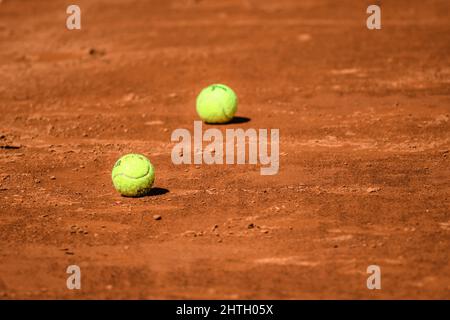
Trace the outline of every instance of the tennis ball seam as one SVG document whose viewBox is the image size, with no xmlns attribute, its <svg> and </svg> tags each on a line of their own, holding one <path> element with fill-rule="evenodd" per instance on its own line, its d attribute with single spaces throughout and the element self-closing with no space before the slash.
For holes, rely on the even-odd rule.
<svg viewBox="0 0 450 320">
<path fill-rule="evenodd" d="M 228 89 L 225 87 L 219 84 L 214 84 L 216 85 L 212 85 L 212 91 L 213 91 L 217 88 L 219 88 L 227 92 L 228 92 Z"/>
<path fill-rule="evenodd" d="M 128 176 L 121 174 L 119 174 L 115 176 L 115 179 L 113 179 L 113 184 L 117 183 L 117 179 L 122 179 L 122 181 L 126 181 L 136 183 L 140 181 L 146 181 L 147 178 L 151 176 L 149 175 L 138 178 L 129 178 Z M 153 179 L 151 179 L 152 186 L 155 180 L 154 176 Z M 137 188 L 141 188 L 140 186 L 136 186 Z"/>
<path fill-rule="evenodd" d="M 114 178 L 118 176 L 122 176 L 132 179 L 139 179 L 144 177 L 148 175 L 150 171 L 150 166 L 147 166 L 147 170 L 146 173 L 140 176 L 136 177 L 130 176 L 124 173 L 118 173 L 113 176 L 113 178 Z"/>
</svg>

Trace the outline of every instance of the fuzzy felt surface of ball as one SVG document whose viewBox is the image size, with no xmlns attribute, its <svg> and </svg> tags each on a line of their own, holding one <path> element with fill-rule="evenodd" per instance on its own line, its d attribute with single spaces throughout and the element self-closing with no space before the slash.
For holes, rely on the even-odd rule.
<svg viewBox="0 0 450 320">
<path fill-rule="evenodd" d="M 115 164 L 112 171 L 112 179 L 115 189 L 122 195 L 128 197 L 136 197 L 143 196 L 149 193 L 154 182 L 155 178 L 155 170 L 148 158 L 141 154 L 127 154 L 118 159 Z"/>
<path fill-rule="evenodd" d="M 200 118 L 207 123 L 226 123 L 232 120 L 237 110 L 238 101 L 237 96 L 231 88 L 222 84 L 213 84 L 203 89 L 198 96 L 196 102 L 196 110 Z"/>
</svg>

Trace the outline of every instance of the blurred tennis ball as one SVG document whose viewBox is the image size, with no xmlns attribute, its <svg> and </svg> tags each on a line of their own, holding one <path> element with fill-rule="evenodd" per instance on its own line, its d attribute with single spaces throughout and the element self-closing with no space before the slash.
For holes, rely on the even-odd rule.
<svg viewBox="0 0 450 320">
<path fill-rule="evenodd" d="M 196 106 L 197 113 L 202 120 L 207 123 L 225 123 L 232 120 L 237 110 L 238 99 L 234 91 L 228 86 L 221 84 L 213 84 L 203 89 L 197 97 Z"/>
<path fill-rule="evenodd" d="M 127 154 L 118 159 L 113 168 L 112 173 L 112 180 L 115 188 L 121 195 L 131 197 L 139 197 L 148 194 L 153 184 L 155 177 L 155 173 L 154 168 L 148 158 L 140 154 Z"/>
</svg>

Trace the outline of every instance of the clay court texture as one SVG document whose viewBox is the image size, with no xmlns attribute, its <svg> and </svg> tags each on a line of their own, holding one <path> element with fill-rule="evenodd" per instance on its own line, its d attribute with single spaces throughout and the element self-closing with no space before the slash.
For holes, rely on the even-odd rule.
<svg viewBox="0 0 450 320">
<path fill-rule="evenodd" d="M 4 299 L 93 298 L 187 299 L 354 299 L 377 298 L 450 299 L 449 247 L 450 243 L 450 2 L 446 0 L 414 1 L 248 0 L 236 1 L 158 1 L 76 0 L 81 10 L 81 30 L 66 29 L 68 1 L 3 0 L 0 6 L 0 298 Z M 185 128 L 192 131 L 197 116 L 194 102 L 201 89 L 216 82 L 231 86 L 239 98 L 238 121 L 224 125 L 203 125 L 203 130 L 217 128 L 225 135 L 225 129 L 279 129 L 279 171 L 273 175 L 260 175 L 261 164 L 174 164 L 171 159 L 173 130 Z M 139 198 L 123 198 L 113 188 L 110 171 L 118 158 L 127 153 L 143 153 L 155 165 L 156 179 L 151 195 Z M 382 30 L 368 30 L 366 8 L 376 1 L 382 8 Z M 68 265 L 78 265 L 81 270 L 81 290 L 69 290 L 66 285 Z M 381 270 L 381 290 L 367 289 L 368 265 L 378 265 Z"/>
</svg>

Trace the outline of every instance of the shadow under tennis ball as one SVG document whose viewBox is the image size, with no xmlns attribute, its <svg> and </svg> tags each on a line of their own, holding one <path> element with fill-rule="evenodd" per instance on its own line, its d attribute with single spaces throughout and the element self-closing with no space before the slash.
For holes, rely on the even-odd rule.
<svg viewBox="0 0 450 320">
<path fill-rule="evenodd" d="M 226 125 L 237 124 L 246 123 L 251 121 L 251 119 L 247 117 L 232 117 L 234 118 L 230 121 L 226 123 L 204 123 L 207 125 Z"/>
</svg>

